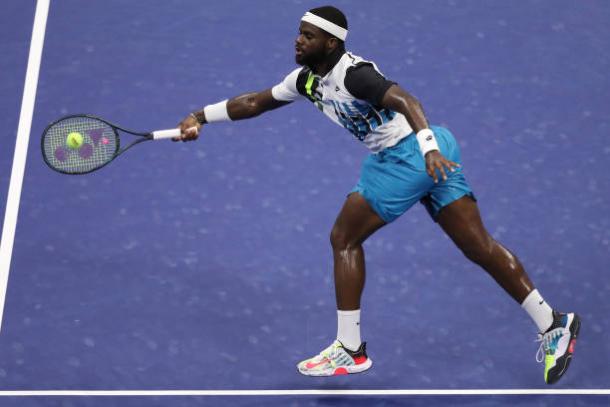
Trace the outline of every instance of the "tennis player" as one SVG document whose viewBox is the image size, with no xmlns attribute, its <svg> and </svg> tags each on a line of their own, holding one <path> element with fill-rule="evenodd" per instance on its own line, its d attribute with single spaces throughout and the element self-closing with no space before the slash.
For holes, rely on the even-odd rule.
<svg viewBox="0 0 610 407">
<path fill-rule="evenodd" d="M 554 383 L 563 376 L 570 363 L 580 325 L 580 318 L 574 313 L 559 313 L 552 308 L 535 288 L 517 257 L 489 235 L 481 220 L 475 197 L 462 172 L 459 146 L 451 132 L 446 128 L 429 125 L 418 100 L 382 74 L 377 65 L 345 50 L 348 25 L 345 15 L 335 7 L 326 6 L 309 10 L 302 18 L 295 44 L 295 61 L 299 66 L 274 87 L 259 92 L 243 94 L 205 107 L 191 114 L 179 124 L 183 134 L 176 140 L 189 141 L 197 138 L 202 125 L 215 122 L 248 119 L 301 99 L 309 101 L 324 114 L 347 130 L 372 151 L 363 162 L 360 178 L 344 203 L 331 232 L 338 324 L 336 340 L 319 354 L 298 364 L 298 372 L 311 376 L 328 376 L 363 372 L 373 366 L 360 333 L 360 302 L 365 280 L 365 262 L 362 244 L 374 232 L 396 219 L 419 201 L 468 259 L 480 266 L 517 302 L 536 324 L 541 344 L 537 356 L 539 362 L 545 361 L 544 378 L 547 384 Z"/>
</svg>

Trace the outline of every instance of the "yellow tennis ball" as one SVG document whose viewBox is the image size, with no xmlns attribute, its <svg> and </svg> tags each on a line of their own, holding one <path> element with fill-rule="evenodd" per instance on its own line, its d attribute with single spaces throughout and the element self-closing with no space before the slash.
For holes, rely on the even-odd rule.
<svg viewBox="0 0 610 407">
<path fill-rule="evenodd" d="M 67 145 L 72 149 L 77 149 L 81 147 L 84 139 L 82 134 L 78 132 L 70 132 L 67 137 L 66 140 Z"/>
</svg>

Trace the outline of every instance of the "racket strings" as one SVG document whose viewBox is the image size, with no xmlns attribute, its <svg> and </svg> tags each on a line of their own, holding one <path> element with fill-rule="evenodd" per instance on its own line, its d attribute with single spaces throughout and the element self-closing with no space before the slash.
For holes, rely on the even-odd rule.
<svg viewBox="0 0 610 407">
<path fill-rule="evenodd" d="M 113 159 L 118 150 L 119 144 L 117 136 L 113 128 L 100 120 L 88 117 L 70 117 L 57 122 L 47 129 L 43 138 L 43 151 L 48 164 L 61 172 L 73 174 L 87 173 L 105 165 Z M 69 145 L 68 140 L 68 134 L 78 132 L 82 137 L 82 145 Z"/>
</svg>

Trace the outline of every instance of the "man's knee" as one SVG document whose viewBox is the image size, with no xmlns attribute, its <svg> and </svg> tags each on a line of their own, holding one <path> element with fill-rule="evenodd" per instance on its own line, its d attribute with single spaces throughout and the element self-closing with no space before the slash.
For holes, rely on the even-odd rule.
<svg viewBox="0 0 610 407">
<path fill-rule="evenodd" d="M 331 245 L 334 251 L 338 251 L 347 250 L 354 246 L 354 242 L 349 235 L 344 229 L 339 226 L 335 224 L 331 230 L 330 239 Z"/>
</svg>

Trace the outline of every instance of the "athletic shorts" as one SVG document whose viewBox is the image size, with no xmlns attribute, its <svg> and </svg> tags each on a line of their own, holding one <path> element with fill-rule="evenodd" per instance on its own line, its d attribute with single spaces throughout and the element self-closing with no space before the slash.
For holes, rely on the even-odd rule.
<svg viewBox="0 0 610 407">
<path fill-rule="evenodd" d="M 466 181 L 461 167 L 452 172 L 445 168 L 448 179 L 444 182 L 441 175 L 437 171 L 439 183 L 435 184 L 432 178 L 426 172 L 424 156 L 422 156 L 416 136 L 412 133 L 400 141 L 397 145 L 369 155 L 363 162 L 360 179 L 350 193 L 357 192 L 361 194 L 381 218 L 389 224 L 404 213 L 418 201 L 424 205 L 432 218 L 436 221 L 441 209 L 463 196 L 469 196 L 474 199 L 474 195 Z M 449 160 L 461 164 L 460 149 L 454 137 L 448 129 L 436 126 L 431 126 L 443 156 Z"/>
</svg>

